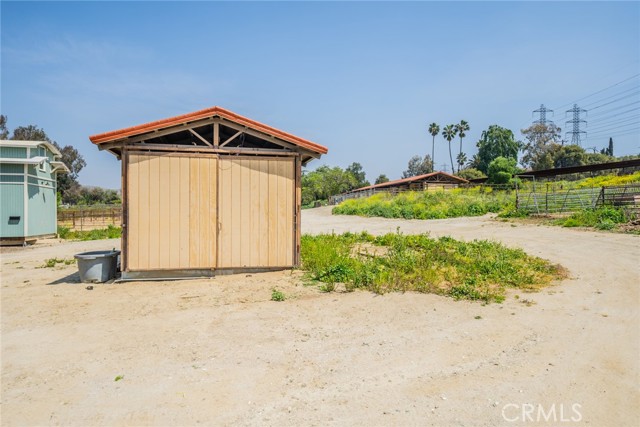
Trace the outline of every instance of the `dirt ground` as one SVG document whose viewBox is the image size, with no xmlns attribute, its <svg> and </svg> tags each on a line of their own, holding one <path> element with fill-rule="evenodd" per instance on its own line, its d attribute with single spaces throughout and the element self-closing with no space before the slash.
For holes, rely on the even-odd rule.
<svg viewBox="0 0 640 427">
<path fill-rule="evenodd" d="M 637 426 L 640 418 L 640 237 L 497 221 L 488 217 L 427 221 L 384 220 L 331 215 L 328 208 L 303 211 L 303 231 L 312 233 L 368 230 L 377 234 L 401 229 L 404 233 L 430 232 L 433 236 L 450 235 L 460 239 L 491 238 L 568 267 L 571 278 L 539 293 L 510 295 L 504 303 L 487 305 L 413 293 L 378 296 L 365 292 L 325 294 L 301 284 L 299 273 L 290 271 L 171 282 L 136 282 L 96 285 L 92 291 L 79 284 L 75 265 L 39 268 L 48 258 L 69 258 L 81 251 L 119 247 L 119 241 L 59 243 L 48 241 L 29 248 L 2 249 L 1 320 L 1 425 L 6 426 L 45 425 L 93 426 L 100 425 L 428 425 L 443 426 L 552 425 Z M 288 296 L 285 302 L 269 301 L 274 287 Z"/>
</svg>

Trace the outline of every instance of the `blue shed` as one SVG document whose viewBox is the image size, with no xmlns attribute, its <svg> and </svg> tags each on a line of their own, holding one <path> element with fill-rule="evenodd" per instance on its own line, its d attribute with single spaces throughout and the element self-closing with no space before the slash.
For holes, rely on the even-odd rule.
<svg viewBox="0 0 640 427">
<path fill-rule="evenodd" d="M 60 151 L 51 143 L 43 141 L 30 141 L 0 140 L 0 244 L 18 244 L 35 241 L 39 237 L 51 236 L 57 234 L 57 221 L 56 174 L 70 172 L 66 165 L 57 159 L 61 156 Z"/>
</svg>

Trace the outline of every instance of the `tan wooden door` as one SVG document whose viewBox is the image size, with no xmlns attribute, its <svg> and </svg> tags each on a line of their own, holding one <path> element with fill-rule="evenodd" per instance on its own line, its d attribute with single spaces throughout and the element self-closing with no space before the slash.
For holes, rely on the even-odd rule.
<svg viewBox="0 0 640 427">
<path fill-rule="evenodd" d="M 216 225 L 217 211 L 217 157 L 213 155 L 206 156 L 202 155 L 194 156 L 176 154 L 142 153 L 130 153 L 128 159 L 127 183 L 128 187 L 127 201 L 128 207 L 127 215 L 126 268 L 131 271 L 192 269 L 212 269 L 216 267 L 217 253 L 217 229 Z"/>
<path fill-rule="evenodd" d="M 294 265 L 294 218 L 295 164 L 293 158 L 260 158 L 221 156 L 219 160 L 219 240 L 218 267 L 225 268 L 268 267 L 289 267 Z"/>
</svg>

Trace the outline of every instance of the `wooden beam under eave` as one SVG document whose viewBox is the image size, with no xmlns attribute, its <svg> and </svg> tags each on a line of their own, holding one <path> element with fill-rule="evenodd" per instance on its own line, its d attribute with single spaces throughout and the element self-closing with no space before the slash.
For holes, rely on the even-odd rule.
<svg viewBox="0 0 640 427">
<path fill-rule="evenodd" d="M 221 123 L 225 126 L 237 131 L 241 131 L 247 134 L 255 137 L 292 150 L 296 152 L 316 158 L 320 158 L 321 154 L 306 149 L 292 143 L 287 142 L 268 134 L 254 130 L 246 126 L 237 124 L 228 120 L 222 119 Z"/>
<path fill-rule="evenodd" d="M 243 131 L 238 131 L 237 133 L 232 136 L 219 146 L 222 148 L 223 147 L 232 141 L 237 137 L 243 133 Z"/>
<path fill-rule="evenodd" d="M 210 147 L 212 147 L 212 144 L 209 142 L 194 130 L 191 128 L 189 128 L 188 131 L 195 136 L 204 143 Z"/>
<path fill-rule="evenodd" d="M 214 148 L 219 148 L 220 144 L 219 127 L 219 122 L 217 121 L 213 123 L 213 144 Z"/>
<path fill-rule="evenodd" d="M 159 137 L 177 133 L 211 124 L 220 120 L 216 117 L 209 118 L 192 122 L 170 127 L 165 129 L 157 130 L 142 135 L 134 136 L 120 140 L 120 142 L 134 143 L 146 141 L 150 139 L 154 139 Z"/>
<path fill-rule="evenodd" d="M 143 144 L 134 144 L 130 145 L 126 145 L 125 148 L 132 151 L 170 151 L 178 153 L 181 152 L 202 153 L 223 154 L 243 154 L 287 157 L 300 155 L 299 154 L 291 151 L 276 149 L 259 148 L 233 147 L 222 149 L 216 149 L 212 147 L 183 145 Z"/>
</svg>

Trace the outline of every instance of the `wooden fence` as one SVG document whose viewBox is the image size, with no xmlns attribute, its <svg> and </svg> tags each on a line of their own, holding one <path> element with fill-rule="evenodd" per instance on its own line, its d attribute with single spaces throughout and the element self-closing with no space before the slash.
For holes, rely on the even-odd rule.
<svg viewBox="0 0 640 427">
<path fill-rule="evenodd" d="M 59 227 L 64 227 L 76 231 L 83 231 L 106 228 L 110 225 L 120 227 L 122 223 L 122 205 L 102 205 L 100 206 L 76 206 L 68 208 L 58 208 L 57 218 Z"/>
</svg>

